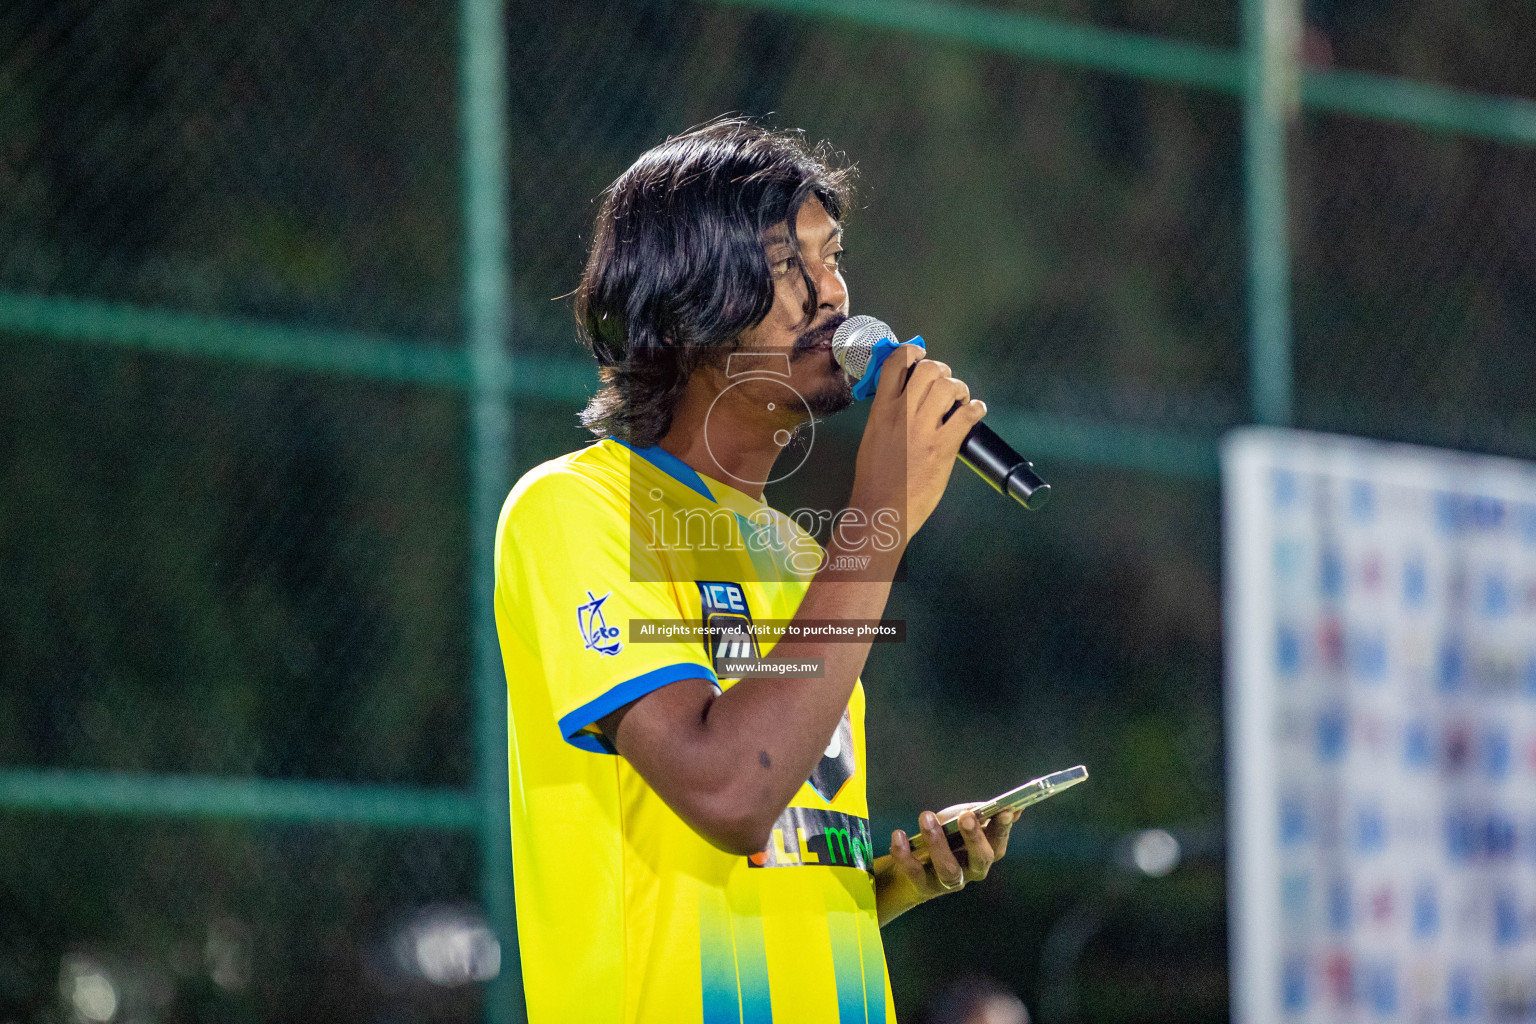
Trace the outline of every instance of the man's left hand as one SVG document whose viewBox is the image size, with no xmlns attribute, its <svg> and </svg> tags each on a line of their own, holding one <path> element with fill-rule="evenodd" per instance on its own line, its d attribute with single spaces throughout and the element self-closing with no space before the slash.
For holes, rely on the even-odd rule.
<svg viewBox="0 0 1536 1024">
<path fill-rule="evenodd" d="M 929 811 L 921 813 L 919 820 L 929 858 L 926 865 L 914 855 L 907 834 L 899 829 L 892 833 L 890 854 L 877 859 L 874 865 L 879 918 L 882 925 L 914 906 L 938 896 L 958 891 L 969 882 L 984 880 L 994 862 L 1005 856 L 1011 826 L 1020 812 L 1004 811 L 990 819 L 978 820 L 972 811 L 981 804 L 967 802 L 936 813 Z M 950 848 L 942 826 L 957 816 L 964 844 L 965 864 Z"/>
</svg>

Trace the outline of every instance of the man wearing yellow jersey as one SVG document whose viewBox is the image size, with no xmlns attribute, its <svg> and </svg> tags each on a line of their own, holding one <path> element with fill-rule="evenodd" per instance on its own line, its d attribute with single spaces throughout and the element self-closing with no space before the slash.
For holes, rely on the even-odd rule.
<svg viewBox="0 0 1536 1024">
<path fill-rule="evenodd" d="M 512 835 L 520 948 L 530 1021 L 635 1024 L 887 1024 L 895 1019 L 878 927 L 919 903 L 982 878 L 1005 850 L 1012 814 L 985 821 L 958 807 L 966 856 L 951 854 L 932 811 L 920 816 L 933 863 L 920 863 L 900 830 L 877 859 L 866 806 L 863 668 L 870 639 L 760 629 L 764 625 L 878 621 L 901 553 L 943 495 L 961 440 L 986 409 L 946 367 L 909 345 L 894 350 L 874 397 L 848 500 L 823 547 L 761 499 L 782 449 L 797 430 L 852 403 L 849 381 L 829 354 L 832 332 L 849 314 L 839 222 L 849 200 L 847 176 L 793 135 L 722 120 L 649 150 L 605 193 L 576 300 L 578 327 L 601 367 L 603 386 L 582 416 L 598 442 L 529 471 L 512 490 L 498 525 L 495 607 L 509 686 Z M 779 672 L 741 676 L 739 659 L 764 659 Z"/>
</svg>

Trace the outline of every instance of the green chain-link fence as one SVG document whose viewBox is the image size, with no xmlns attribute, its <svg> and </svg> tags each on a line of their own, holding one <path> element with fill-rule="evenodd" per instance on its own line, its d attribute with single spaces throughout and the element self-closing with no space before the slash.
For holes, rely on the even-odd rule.
<svg viewBox="0 0 1536 1024">
<path fill-rule="evenodd" d="M 924 534 L 890 613 L 909 620 L 909 644 L 871 657 L 871 796 L 877 827 L 1078 760 L 1095 768 L 1093 792 L 1043 808 L 988 886 L 903 919 L 886 932 L 901 1011 L 918 1019 L 947 982 L 980 971 L 1037 997 L 1040 946 L 1053 921 L 1100 884 L 1115 835 L 1167 824 L 1185 839 L 1191 864 L 1143 886 L 1084 957 L 1084 1014 L 1095 1020 L 1216 1020 L 1226 1015 L 1221 816 L 1219 593 L 1215 437 L 1254 419 L 1536 456 L 1531 403 L 1536 103 L 1481 93 L 1526 91 L 1531 21 L 1515 3 L 1455 13 L 1407 0 L 1313 3 L 1292 63 L 1283 3 L 1169 5 L 1147 0 L 958 6 L 914 0 L 526 1 L 192 3 L 187 0 L 15 0 L 0 15 L 0 690 L 0 1021 L 63 1021 L 113 1011 L 97 1020 L 519 1020 L 506 824 L 501 673 L 488 611 L 490 529 L 514 474 L 582 443 L 572 413 L 593 385 L 559 300 L 574 284 L 597 193 L 646 145 L 730 109 L 829 138 L 860 166 L 861 199 L 848 224 L 853 303 L 932 343 L 991 402 L 993 424 L 1036 460 L 1059 494 L 1049 511 L 1030 518 L 963 478 Z M 471 918 L 477 905 L 501 937 L 504 967 L 491 986 L 434 984 L 402 950 L 427 913 Z M 857 428 L 833 428 L 820 458 L 849 460 Z M 454 959 L 459 982 L 488 973 L 473 944 Z"/>
</svg>

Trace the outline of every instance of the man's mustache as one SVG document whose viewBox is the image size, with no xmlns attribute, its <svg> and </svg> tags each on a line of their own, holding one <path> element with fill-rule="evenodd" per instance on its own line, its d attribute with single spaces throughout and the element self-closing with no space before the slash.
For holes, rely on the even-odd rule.
<svg viewBox="0 0 1536 1024">
<path fill-rule="evenodd" d="M 830 344 L 835 333 L 839 326 L 846 321 L 848 317 L 837 313 L 832 318 L 820 325 L 809 329 L 797 336 L 793 348 L 793 355 L 797 356 L 802 353 Z"/>
</svg>

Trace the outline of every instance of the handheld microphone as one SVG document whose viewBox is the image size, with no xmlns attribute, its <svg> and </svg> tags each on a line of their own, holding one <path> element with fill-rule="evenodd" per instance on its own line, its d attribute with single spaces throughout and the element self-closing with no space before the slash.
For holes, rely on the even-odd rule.
<svg viewBox="0 0 1536 1024">
<path fill-rule="evenodd" d="M 1026 460 L 983 422 L 977 422 L 961 444 L 958 458 L 1000 492 L 1012 497 L 1028 510 L 1039 510 L 1049 498 L 1050 486 L 1033 471 L 1032 463 Z M 872 395 L 885 357 L 899 345 L 889 326 L 875 318 L 861 315 L 850 318 L 838 327 L 831 343 L 832 354 L 845 373 L 856 382 L 855 395 L 862 398 Z"/>
</svg>

